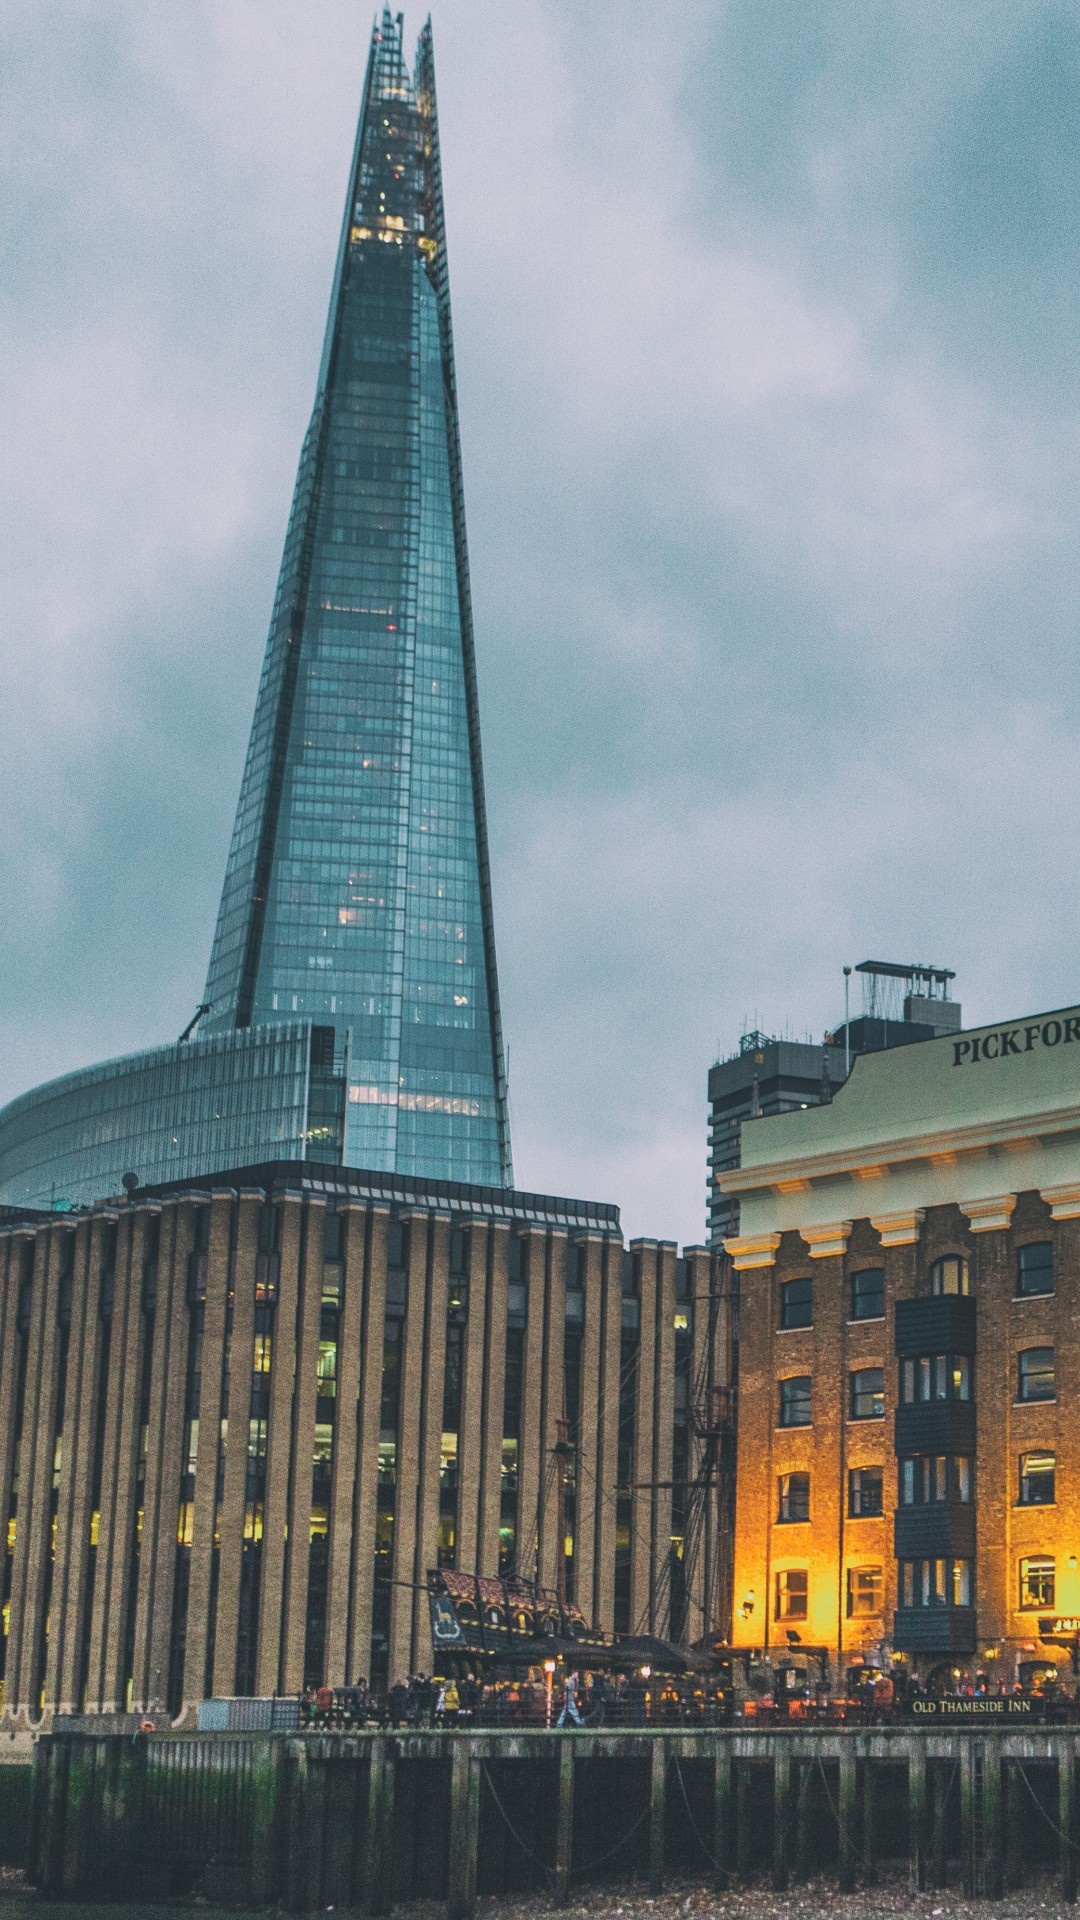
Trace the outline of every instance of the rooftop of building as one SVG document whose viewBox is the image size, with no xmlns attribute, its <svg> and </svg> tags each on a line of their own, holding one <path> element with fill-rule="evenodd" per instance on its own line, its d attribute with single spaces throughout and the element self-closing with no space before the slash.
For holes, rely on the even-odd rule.
<svg viewBox="0 0 1080 1920">
<path fill-rule="evenodd" d="M 335 1203 L 378 1203 L 399 1212 L 419 1208 L 514 1224 L 558 1227 L 621 1237 L 620 1209 L 615 1204 L 443 1180 L 417 1178 L 300 1161 L 277 1161 L 156 1185 L 132 1185 L 127 1192 L 96 1204 L 98 1210 L 173 1198 L 180 1194 L 259 1189 L 271 1200 L 290 1194 L 319 1197 Z M 96 1210 L 90 1207 L 49 1210 L 9 1207 L 0 1209 L 0 1227 L 71 1219 Z"/>
<path fill-rule="evenodd" d="M 740 1196 L 743 1237 L 863 1217 L 884 1221 L 908 1209 L 954 1202 L 970 1213 L 1024 1190 L 1054 1191 L 1056 1202 L 1080 1188 L 1080 1007 L 1075 1006 L 948 1034 L 918 1045 L 861 1055 L 829 1104 L 751 1120 L 743 1124 L 741 1166 L 717 1174 L 719 1190 Z"/>
</svg>

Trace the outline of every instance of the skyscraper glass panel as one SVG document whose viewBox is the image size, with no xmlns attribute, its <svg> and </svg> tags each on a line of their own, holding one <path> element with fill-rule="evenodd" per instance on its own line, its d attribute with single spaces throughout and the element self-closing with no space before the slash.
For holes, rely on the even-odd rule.
<svg viewBox="0 0 1080 1920">
<path fill-rule="evenodd" d="M 326 1068 L 345 1077 L 344 1163 L 379 1170 L 508 1186 L 512 1179 L 496 975 L 430 23 L 421 36 L 412 76 L 402 54 L 402 20 L 386 10 L 374 32 L 316 401 L 301 460 L 208 975 L 204 1034 L 298 1020 L 310 1022 Z"/>
</svg>

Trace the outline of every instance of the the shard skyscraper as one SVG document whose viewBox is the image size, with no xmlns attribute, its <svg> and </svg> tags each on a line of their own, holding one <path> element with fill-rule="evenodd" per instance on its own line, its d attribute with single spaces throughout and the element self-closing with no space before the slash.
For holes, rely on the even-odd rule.
<svg viewBox="0 0 1080 1920">
<path fill-rule="evenodd" d="M 303 449 L 208 975 L 204 1032 L 298 1019 L 311 1021 L 347 1083 L 343 1148 L 347 1165 L 509 1185 L 510 1163 L 491 906 L 431 31 L 421 35 L 412 77 L 402 54 L 402 19 L 386 10 L 374 31 L 314 412 Z"/>
<path fill-rule="evenodd" d="M 494 945 L 431 30 L 423 28 L 412 75 L 402 53 L 403 18 L 386 9 L 374 28 L 313 415 L 302 452 L 198 1031 L 193 1039 L 69 1075 L 20 1097 L 0 1113 L 0 1202 L 43 1204 L 116 1192 L 126 1169 L 146 1183 L 275 1160 L 312 1160 L 388 1174 L 508 1188 L 512 1174 Z"/>
</svg>

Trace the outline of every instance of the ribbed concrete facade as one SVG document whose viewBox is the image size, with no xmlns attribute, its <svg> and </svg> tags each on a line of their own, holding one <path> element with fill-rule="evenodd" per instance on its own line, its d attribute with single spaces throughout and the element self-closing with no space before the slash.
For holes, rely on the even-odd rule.
<svg viewBox="0 0 1080 1920">
<path fill-rule="evenodd" d="M 294 1692 L 307 1682 L 386 1681 L 432 1664 L 425 1577 L 437 1564 L 488 1575 L 512 1572 L 554 1588 L 562 1549 L 569 1596 L 605 1630 L 719 1632 L 714 1509 L 708 1499 L 688 1525 L 689 1489 L 704 1441 L 692 1410 L 729 1383 L 730 1328 L 721 1257 L 660 1242 L 623 1243 L 616 1209 L 492 1189 L 440 1186 L 288 1165 L 225 1176 L 197 1189 L 151 1191 L 80 1215 L 31 1217 L 0 1227 L 0 1538 L 4 1538 L 3 1728 L 31 1725 L 55 1711 L 188 1710 L 206 1694 Z M 576 1452 L 565 1493 L 566 1536 L 559 1542 L 556 1442 L 563 1419 Z"/>
</svg>

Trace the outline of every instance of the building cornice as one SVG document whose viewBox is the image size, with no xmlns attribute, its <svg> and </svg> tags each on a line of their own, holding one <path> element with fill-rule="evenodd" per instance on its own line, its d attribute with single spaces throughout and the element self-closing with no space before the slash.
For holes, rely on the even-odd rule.
<svg viewBox="0 0 1080 1920">
<path fill-rule="evenodd" d="M 1080 1104 L 973 1126 L 937 1129 L 852 1148 L 843 1148 L 732 1169 L 716 1178 L 720 1191 L 737 1196 L 773 1188 L 779 1193 L 806 1190 L 807 1185 L 830 1177 L 881 1178 L 888 1171 L 913 1162 L 942 1161 L 982 1155 L 990 1149 L 1024 1151 L 1033 1142 L 1080 1132 Z"/>
</svg>

